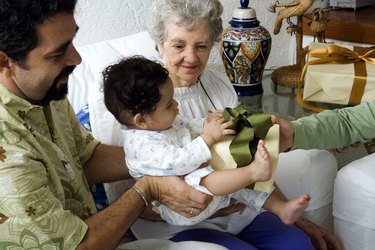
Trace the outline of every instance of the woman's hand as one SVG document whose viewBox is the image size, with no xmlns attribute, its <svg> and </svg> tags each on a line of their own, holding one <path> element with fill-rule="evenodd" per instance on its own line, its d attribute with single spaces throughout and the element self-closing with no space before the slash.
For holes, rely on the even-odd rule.
<svg viewBox="0 0 375 250">
<path fill-rule="evenodd" d="M 212 201 L 212 196 L 207 195 L 200 192 L 189 186 L 183 179 L 183 177 L 170 176 L 166 177 L 156 177 L 146 176 L 141 179 L 137 182 L 143 182 L 148 185 L 149 189 L 147 192 L 151 200 L 156 200 L 163 204 L 167 206 L 174 211 L 184 216 L 189 218 L 197 215 L 203 211 L 208 205 Z"/>
<path fill-rule="evenodd" d="M 223 114 L 223 110 L 217 110 L 213 111 L 210 111 L 207 116 L 206 118 L 206 122 L 207 120 L 208 122 L 212 120 L 213 119 L 222 118 Z"/>
<path fill-rule="evenodd" d="M 320 250 L 341 250 L 342 248 L 340 243 L 338 239 L 331 233 L 327 230 L 311 221 L 301 217 L 302 218 L 298 219 L 295 225 L 306 233 L 311 239 L 313 245 L 315 249 Z"/>
<path fill-rule="evenodd" d="M 280 146 L 280 152 L 282 152 L 289 149 L 293 146 L 294 142 L 294 132 L 295 132 L 293 124 L 291 122 L 281 118 L 274 115 L 272 115 L 271 118 L 273 123 L 279 125 L 280 133 L 280 143 L 279 148 Z"/>
</svg>

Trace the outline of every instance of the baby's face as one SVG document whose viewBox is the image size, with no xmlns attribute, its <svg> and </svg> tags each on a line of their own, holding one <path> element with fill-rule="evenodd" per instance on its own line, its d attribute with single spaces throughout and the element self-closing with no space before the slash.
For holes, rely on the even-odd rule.
<svg viewBox="0 0 375 250">
<path fill-rule="evenodd" d="M 160 86 L 159 90 L 161 97 L 160 101 L 157 104 L 156 110 L 150 114 L 147 115 L 147 124 L 149 130 L 165 130 L 171 127 L 179 111 L 178 108 L 178 103 L 173 99 L 174 90 L 172 82 L 170 78 L 164 83 L 164 84 Z"/>
</svg>

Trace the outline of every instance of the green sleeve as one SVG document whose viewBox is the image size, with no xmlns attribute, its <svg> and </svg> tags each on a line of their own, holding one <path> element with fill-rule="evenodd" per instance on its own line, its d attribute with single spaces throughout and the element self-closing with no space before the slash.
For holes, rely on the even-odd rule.
<svg viewBox="0 0 375 250">
<path fill-rule="evenodd" d="M 375 102 L 370 102 L 352 107 L 333 110 L 328 110 L 321 113 L 304 117 L 293 121 L 293 123 L 295 130 L 295 137 L 293 149 L 301 148 L 304 149 L 318 148 L 323 149 L 330 149 L 344 147 L 356 142 L 363 142 L 373 138 L 375 138 Z"/>
</svg>

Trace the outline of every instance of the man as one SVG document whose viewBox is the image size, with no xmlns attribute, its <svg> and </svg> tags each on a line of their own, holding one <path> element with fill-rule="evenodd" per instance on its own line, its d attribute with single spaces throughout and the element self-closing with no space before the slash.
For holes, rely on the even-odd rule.
<svg viewBox="0 0 375 250">
<path fill-rule="evenodd" d="M 87 187 L 87 180 L 95 182 L 110 182 L 130 178 L 126 167 L 122 148 L 101 144 L 81 128 L 69 103 L 66 98 L 68 76 L 82 60 L 71 42 L 78 29 L 73 14 L 77 0 L 0 0 L 0 118 L 0 250 L 12 247 L 27 248 L 30 242 L 37 248 L 52 246 L 61 249 L 111 249 L 115 247 L 133 222 L 140 214 L 151 200 L 157 199 L 181 214 L 190 217 L 197 214 L 189 214 L 192 207 L 197 213 L 203 210 L 208 201 L 206 196 L 190 188 L 180 179 L 176 177 L 159 178 L 147 177 L 138 181 L 133 188 L 126 192 L 115 202 L 103 211 L 96 213 L 93 199 Z"/>
</svg>

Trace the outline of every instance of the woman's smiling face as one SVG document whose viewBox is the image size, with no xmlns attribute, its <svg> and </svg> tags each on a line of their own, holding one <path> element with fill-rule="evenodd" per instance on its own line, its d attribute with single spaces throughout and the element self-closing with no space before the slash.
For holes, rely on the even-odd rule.
<svg viewBox="0 0 375 250">
<path fill-rule="evenodd" d="M 212 46 L 212 41 L 210 37 L 211 32 L 208 22 L 202 22 L 197 23 L 190 29 L 170 23 L 166 27 L 167 32 L 165 40 L 163 43 L 158 45 L 159 51 L 163 58 L 164 67 L 166 67 L 170 73 L 170 74 L 174 87 L 190 86 L 196 84 L 198 77 L 204 72 L 209 57 Z"/>
</svg>

